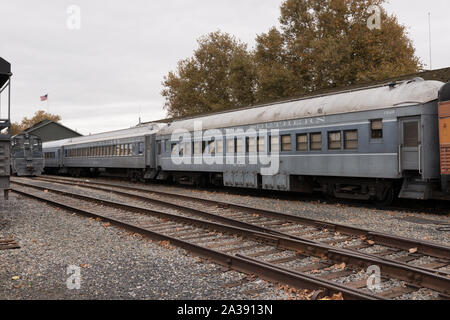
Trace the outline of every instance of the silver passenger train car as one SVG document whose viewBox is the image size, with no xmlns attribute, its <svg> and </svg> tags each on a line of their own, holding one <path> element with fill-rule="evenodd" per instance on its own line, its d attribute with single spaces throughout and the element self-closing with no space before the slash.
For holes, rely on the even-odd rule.
<svg viewBox="0 0 450 320">
<path fill-rule="evenodd" d="M 42 141 L 38 136 L 26 133 L 18 135 L 12 137 L 11 142 L 11 174 L 22 177 L 25 176 L 40 176 L 44 169 L 44 162 L 42 146 Z"/>
<path fill-rule="evenodd" d="M 449 106 L 448 114 L 450 118 L 450 105 L 444 101 L 450 92 L 450 85 L 437 81 L 427 81 L 417 78 L 411 80 L 299 99 L 175 121 L 144 133 L 138 131 L 143 128 L 124 130 L 132 136 L 117 140 L 116 133 L 107 133 L 86 138 L 84 143 L 81 137 L 44 147 L 47 152 L 53 151 L 58 159 L 58 172 L 64 172 L 82 170 L 105 171 L 119 167 L 146 180 L 172 180 L 179 183 L 192 184 L 210 183 L 232 187 L 310 193 L 319 191 L 331 197 L 370 200 L 383 204 L 389 203 L 397 196 L 410 199 L 448 198 L 446 184 L 449 174 L 444 174 L 441 164 L 439 116 L 441 105 Z"/>
<path fill-rule="evenodd" d="M 44 143 L 45 167 L 45 171 L 49 173 L 68 174 L 75 176 L 87 175 L 95 176 L 101 173 L 115 174 L 121 176 L 126 176 L 134 180 L 152 179 L 156 176 L 155 166 L 155 157 L 154 150 L 151 146 L 155 144 L 155 135 L 162 125 L 158 124 L 152 124 L 134 128 L 57 141 Z"/>
</svg>

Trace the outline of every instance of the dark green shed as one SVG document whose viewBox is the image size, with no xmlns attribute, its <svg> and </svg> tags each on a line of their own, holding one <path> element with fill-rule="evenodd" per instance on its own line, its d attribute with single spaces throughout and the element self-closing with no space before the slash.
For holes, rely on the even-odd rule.
<svg viewBox="0 0 450 320">
<path fill-rule="evenodd" d="M 25 133 L 31 133 L 41 138 L 43 142 L 53 141 L 65 139 L 82 136 L 81 134 L 59 123 L 48 120 L 44 120 L 25 130 Z"/>
</svg>

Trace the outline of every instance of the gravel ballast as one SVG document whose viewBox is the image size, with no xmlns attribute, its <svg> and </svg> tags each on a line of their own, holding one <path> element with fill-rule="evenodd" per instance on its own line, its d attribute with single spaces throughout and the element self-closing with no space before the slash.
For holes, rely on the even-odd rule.
<svg viewBox="0 0 450 320">
<path fill-rule="evenodd" d="M 235 191 L 231 194 L 226 191 L 217 191 L 199 190 L 174 186 L 148 185 L 137 184 L 137 186 L 155 190 L 171 192 L 213 200 L 226 201 L 251 207 L 281 212 L 296 215 L 302 217 L 346 225 L 418 240 L 434 242 L 439 244 L 450 245 L 450 232 L 440 231 L 438 229 L 446 224 L 450 226 L 450 213 L 442 214 L 440 209 L 436 209 L 436 213 L 433 213 L 433 204 L 429 201 L 423 204 L 429 205 L 427 212 L 418 212 L 407 208 L 401 209 L 397 207 L 384 210 L 372 208 L 371 204 L 341 202 L 330 203 L 323 200 L 318 196 L 312 196 L 299 194 L 296 200 L 291 199 L 292 195 L 286 196 L 281 195 L 280 199 L 264 196 L 237 195 Z M 110 183 L 118 183 L 110 180 L 104 180 Z"/>
<path fill-rule="evenodd" d="M 51 207 L 37 201 L 12 194 L 9 201 L 1 200 L 0 227 L 0 238 L 14 237 L 22 249 L 0 251 L 0 299 L 146 299 L 150 300 L 173 299 L 211 299 L 218 300 L 229 299 L 236 300 L 259 299 L 289 299 L 295 296 L 278 289 L 277 285 L 257 280 L 248 284 L 227 286 L 229 282 L 234 283 L 247 275 L 232 271 L 224 273 L 217 272 L 220 266 L 186 254 L 185 250 L 175 248 L 162 243 L 157 243 L 101 222 Z M 66 274 L 70 265 L 81 268 L 81 289 L 68 290 L 66 281 L 72 274 Z M 252 289 L 258 287 L 257 293 Z"/>
</svg>

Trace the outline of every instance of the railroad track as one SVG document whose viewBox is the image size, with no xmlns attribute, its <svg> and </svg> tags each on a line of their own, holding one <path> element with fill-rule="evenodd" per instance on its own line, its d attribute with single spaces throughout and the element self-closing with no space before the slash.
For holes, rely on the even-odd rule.
<svg viewBox="0 0 450 320">
<path fill-rule="evenodd" d="M 255 274 L 265 279 L 286 284 L 297 288 L 314 290 L 323 295 L 342 293 L 345 299 L 383 299 L 396 298 L 426 290 L 428 294 L 434 298 L 449 298 L 450 288 L 450 279 L 441 273 L 393 261 L 379 257 L 321 243 L 315 240 L 296 238 L 282 232 L 264 227 L 248 228 L 249 223 L 237 220 L 232 226 L 233 219 L 219 221 L 215 220 L 217 215 L 208 216 L 206 211 L 196 212 L 191 208 L 175 204 L 179 213 L 172 207 L 173 213 L 168 213 L 168 206 L 161 210 L 162 203 L 149 205 L 135 189 L 132 193 L 111 189 L 120 187 L 102 186 L 95 187 L 96 196 L 92 196 L 94 186 L 88 185 L 77 186 L 80 182 L 69 179 L 59 179 L 53 182 L 48 181 L 23 179 L 13 179 L 13 191 L 69 210 L 97 218 L 161 241 L 166 241 L 227 267 L 250 274 Z M 380 267 L 383 283 L 379 291 L 373 292 L 367 289 L 367 269 L 372 266 Z M 430 244 L 422 245 L 421 251 L 433 251 L 435 255 L 441 254 L 438 249 Z M 404 245 L 409 240 L 403 239 L 399 244 Z M 354 234 L 354 228 L 350 228 Z"/>
<path fill-rule="evenodd" d="M 104 183 L 80 179 L 45 177 L 38 180 L 74 186 L 85 187 L 96 190 L 110 192 L 121 196 L 132 197 L 146 203 L 151 203 L 178 210 L 187 211 L 193 215 L 236 226 L 267 233 L 291 238 L 304 241 L 311 241 L 317 243 L 322 243 L 391 261 L 410 264 L 422 269 L 439 273 L 443 275 L 449 275 L 450 273 L 439 270 L 450 266 L 450 247 L 435 244 L 430 242 L 420 241 L 374 232 L 362 229 L 305 218 L 231 203 L 205 199 L 139 187 L 109 183 Z"/>
</svg>

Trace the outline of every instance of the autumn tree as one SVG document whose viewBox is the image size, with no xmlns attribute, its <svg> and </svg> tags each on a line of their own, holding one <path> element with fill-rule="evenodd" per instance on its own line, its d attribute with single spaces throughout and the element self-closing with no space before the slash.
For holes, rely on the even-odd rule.
<svg viewBox="0 0 450 320">
<path fill-rule="evenodd" d="M 166 99 L 165 108 L 170 116 L 181 116 L 229 108 L 241 105 L 248 105 L 254 103 L 254 90 L 256 79 L 254 63 L 251 55 L 247 50 L 247 46 L 232 36 L 218 31 L 199 38 L 198 43 L 199 47 L 194 53 L 193 57 L 180 61 L 176 72 L 171 72 L 164 78 L 162 95 Z"/>
<path fill-rule="evenodd" d="M 170 116 L 183 116 L 208 111 L 218 110 L 300 96 L 325 88 L 344 87 L 355 84 L 395 77 L 401 75 L 416 73 L 422 66 L 415 53 L 412 42 L 408 37 L 405 26 L 399 24 L 394 15 L 389 15 L 383 7 L 385 0 L 284 0 L 280 8 L 279 28 L 274 27 L 267 32 L 257 35 L 255 49 L 248 53 L 246 45 L 227 34 L 219 32 L 212 33 L 199 40 L 199 47 L 194 53 L 193 57 L 179 62 L 177 71 L 169 74 L 163 81 L 164 89 L 162 93 L 166 100 L 165 107 Z M 379 14 L 380 22 L 379 28 L 368 28 L 368 21 L 374 13 Z M 377 11 L 368 10 L 375 7 Z"/>
<path fill-rule="evenodd" d="M 32 118 L 28 118 L 26 117 L 22 120 L 20 124 L 16 122 L 17 123 L 12 123 L 11 127 L 11 131 L 12 135 L 16 135 L 21 133 L 27 129 L 40 122 L 46 120 L 57 122 L 61 121 L 61 116 L 45 112 L 44 110 L 40 110 L 36 112 Z"/>
<path fill-rule="evenodd" d="M 282 34 L 276 28 L 272 28 L 268 33 L 258 35 L 256 40 L 257 44 L 253 54 L 254 60 L 257 67 L 257 86 L 255 94 L 255 99 L 259 102 L 263 102 L 272 101 L 280 98 L 294 95 L 296 91 L 296 86 L 294 82 L 294 74 L 287 64 L 287 55 L 285 43 Z"/>
<path fill-rule="evenodd" d="M 340 87 L 371 80 L 378 80 L 417 72 L 421 66 L 419 59 L 415 55 L 415 50 L 404 26 L 400 25 L 394 15 L 388 15 L 382 6 L 385 0 L 285 0 L 281 6 L 280 25 L 286 48 L 286 59 L 287 67 L 295 73 L 294 80 L 297 84 L 297 94 L 302 94 L 326 87 Z M 380 18 L 380 28 L 369 28 L 367 23 L 373 12 L 367 10 L 373 6 L 379 10 Z"/>
</svg>

